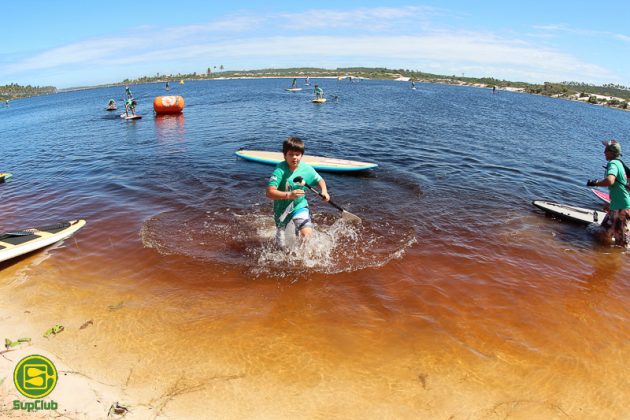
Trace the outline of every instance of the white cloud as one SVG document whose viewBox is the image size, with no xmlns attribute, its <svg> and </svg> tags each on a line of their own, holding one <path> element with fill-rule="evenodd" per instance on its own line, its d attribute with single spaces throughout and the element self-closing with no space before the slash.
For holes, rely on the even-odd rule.
<svg viewBox="0 0 630 420">
<path fill-rule="evenodd" d="M 547 25 L 534 25 L 533 28 L 538 30 L 549 31 L 568 31 L 569 29 L 567 25 L 563 24 L 549 24 Z"/>
<path fill-rule="evenodd" d="M 307 65 L 321 66 L 323 62 L 340 65 L 376 65 L 395 68 L 431 69 L 449 74 L 465 72 L 470 75 L 487 76 L 534 82 L 576 80 L 599 83 L 619 80 L 617 76 L 601 66 L 585 62 L 572 55 L 555 49 L 526 42 L 513 35 L 508 38 L 485 32 L 442 30 L 430 29 L 430 17 L 444 13 L 438 9 L 418 7 L 398 8 L 366 8 L 350 10 L 310 10 L 300 13 L 277 13 L 258 15 L 240 14 L 202 24 L 160 28 L 142 27 L 124 37 L 107 37 L 82 41 L 41 53 L 0 69 L 0 74 L 17 74 L 46 69 L 79 71 L 83 68 L 108 67 L 111 71 L 117 66 L 124 66 L 132 73 L 139 69 L 153 68 L 162 72 L 165 67 L 187 69 L 193 67 L 201 71 L 210 63 L 238 64 L 241 69 L 256 63 L 266 66 L 281 62 L 283 66 Z M 566 25 L 545 25 L 537 28 L 546 31 L 571 31 Z M 409 23 L 413 23 L 415 30 L 411 31 Z M 417 26 L 424 21 L 426 26 Z"/>
<path fill-rule="evenodd" d="M 424 19 L 434 14 L 438 13 L 438 9 L 427 7 L 413 7 L 391 8 L 381 7 L 368 9 L 366 8 L 343 11 L 337 10 L 310 10 L 299 13 L 290 13 L 278 14 L 273 17 L 277 24 L 289 29 L 320 29 L 343 28 L 382 29 L 398 25 L 405 20 L 414 19 L 416 24 L 418 24 L 418 19 Z"/>
<path fill-rule="evenodd" d="M 583 62 L 570 55 L 526 44 L 520 41 L 509 41 L 483 34 L 467 33 L 447 34 L 439 33 L 421 36 L 313 36 L 275 37 L 233 40 L 219 43 L 190 45 L 153 51 L 131 57 L 112 59 L 115 64 L 126 65 L 150 61 L 171 61 L 175 56 L 179 60 L 191 60 L 200 57 L 220 57 L 225 61 L 249 58 L 265 58 L 290 64 L 291 60 L 303 62 L 308 59 L 332 61 L 342 64 L 361 58 L 365 58 L 395 67 L 403 66 L 409 68 L 414 64 L 420 69 L 430 62 L 449 63 L 441 67 L 450 74 L 463 71 L 468 68 L 485 68 L 493 71 L 481 75 L 492 76 L 500 72 L 506 79 L 510 74 L 527 75 L 525 81 L 545 81 L 578 80 L 601 81 L 609 80 L 615 76 L 603 67 Z"/>
<path fill-rule="evenodd" d="M 240 33 L 253 30 L 264 26 L 267 21 L 266 16 L 234 15 L 228 18 L 211 21 L 204 24 L 176 26 L 178 27 L 158 28 L 157 36 L 162 39 L 167 40 L 180 39 L 189 36 L 195 36 L 207 34 L 226 33 Z M 156 32 L 152 35 L 156 36 Z"/>
<path fill-rule="evenodd" d="M 15 73 L 33 70 L 38 70 L 73 64 L 86 63 L 96 60 L 103 59 L 121 54 L 125 54 L 132 48 L 145 47 L 151 44 L 149 39 L 111 38 L 89 40 L 72 44 L 62 47 L 52 49 L 23 60 L 17 63 L 9 65 L 4 69 L 7 73 Z"/>
<path fill-rule="evenodd" d="M 564 33 L 576 36 L 591 37 L 601 37 L 629 42 L 630 42 L 630 36 L 609 31 L 601 31 L 570 27 L 569 25 L 563 24 L 550 24 L 548 25 L 539 25 L 533 26 L 534 29 L 542 31 L 547 34 L 560 33 Z"/>
</svg>

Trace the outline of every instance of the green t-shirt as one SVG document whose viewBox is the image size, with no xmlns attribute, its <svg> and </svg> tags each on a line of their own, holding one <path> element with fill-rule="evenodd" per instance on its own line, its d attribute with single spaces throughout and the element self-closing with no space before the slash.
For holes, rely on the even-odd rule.
<svg viewBox="0 0 630 420">
<path fill-rule="evenodd" d="M 292 190 L 299 189 L 305 190 L 306 187 L 292 181 L 298 176 L 301 176 L 308 186 L 316 186 L 322 178 L 313 167 L 301 161 L 294 172 L 290 171 L 287 163 L 285 161 L 278 164 L 272 174 L 268 182 L 268 186 L 275 186 L 279 191 L 288 192 Z M 274 216 L 276 226 L 283 227 L 287 225 L 297 210 L 308 206 L 305 195 L 292 200 L 273 200 Z"/>
<path fill-rule="evenodd" d="M 606 172 L 606 176 L 611 175 L 615 176 L 616 180 L 614 184 L 608 187 L 610 195 L 610 209 L 615 210 L 626 209 L 630 208 L 630 193 L 626 190 L 625 186 L 628 181 L 625 174 L 625 171 L 621 162 L 617 159 L 608 161 Z"/>
</svg>

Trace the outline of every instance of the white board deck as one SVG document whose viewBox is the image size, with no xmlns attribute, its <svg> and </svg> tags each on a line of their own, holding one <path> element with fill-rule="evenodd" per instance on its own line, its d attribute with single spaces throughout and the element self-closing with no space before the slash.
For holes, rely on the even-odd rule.
<svg viewBox="0 0 630 420">
<path fill-rule="evenodd" d="M 301 161 L 307 163 L 317 170 L 336 172 L 359 171 L 374 168 L 379 166 L 375 163 L 356 161 L 318 156 L 304 155 Z M 284 160 L 284 155 L 280 152 L 276 152 L 249 150 L 238 150 L 236 155 L 247 160 L 267 164 L 276 165 Z"/>
<path fill-rule="evenodd" d="M 143 117 L 140 115 L 131 115 L 127 116 L 126 114 L 121 114 L 120 117 L 127 120 L 133 120 L 140 119 Z"/>
<path fill-rule="evenodd" d="M 574 222 L 586 224 L 595 223 L 601 225 L 606 215 L 606 212 L 571 206 L 558 203 L 540 200 L 536 200 L 532 202 L 532 204 L 545 212 L 562 219 Z"/>
<path fill-rule="evenodd" d="M 31 228 L 0 234 L 0 262 L 5 261 L 50 245 L 69 237 L 74 233 L 80 229 L 86 224 L 86 220 L 71 220 L 73 221 L 63 222 L 52 225 L 36 228 Z"/>
</svg>

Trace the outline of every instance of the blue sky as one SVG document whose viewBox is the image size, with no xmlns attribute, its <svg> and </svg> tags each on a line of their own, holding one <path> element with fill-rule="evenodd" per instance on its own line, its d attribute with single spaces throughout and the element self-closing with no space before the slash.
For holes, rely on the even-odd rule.
<svg viewBox="0 0 630 420">
<path fill-rule="evenodd" d="M 106 83 L 146 75 L 203 72 L 209 67 L 224 65 L 226 70 L 305 66 L 331 68 L 351 66 L 402 68 L 449 75 L 486 76 L 517 81 L 537 82 L 570 80 L 593 83 L 617 83 L 630 86 L 630 25 L 627 20 L 630 13 L 630 1 L 482 1 L 319 1 L 315 2 L 243 1 L 166 1 L 86 2 L 22 0 L 3 4 L 3 36 L 0 42 L 0 84 L 13 83 L 67 87 Z"/>
</svg>

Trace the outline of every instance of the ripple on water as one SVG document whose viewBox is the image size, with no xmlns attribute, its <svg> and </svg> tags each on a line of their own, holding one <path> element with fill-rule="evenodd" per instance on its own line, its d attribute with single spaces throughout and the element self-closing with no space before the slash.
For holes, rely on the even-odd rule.
<svg viewBox="0 0 630 420">
<path fill-rule="evenodd" d="M 401 257 L 405 251 L 416 242 L 414 229 L 385 222 L 365 222 L 359 225 L 350 223 L 329 214 L 317 215 L 314 235 L 305 242 L 297 240 L 290 225 L 286 230 L 287 249 L 280 249 L 275 242 L 275 227 L 272 217 L 256 209 L 247 215 L 229 208 L 213 212 L 205 212 L 198 210 L 169 211 L 155 215 L 144 222 L 141 233 L 144 246 L 155 249 L 163 255 L 180 255 L 203 261 L 244 267 L 252 275 L 271 275 L 281 277 L 290 276 L 294 278 L 296 274 L 352 272 L 366 268 L 383 266 L 393 259 Z"/>
</svg>

